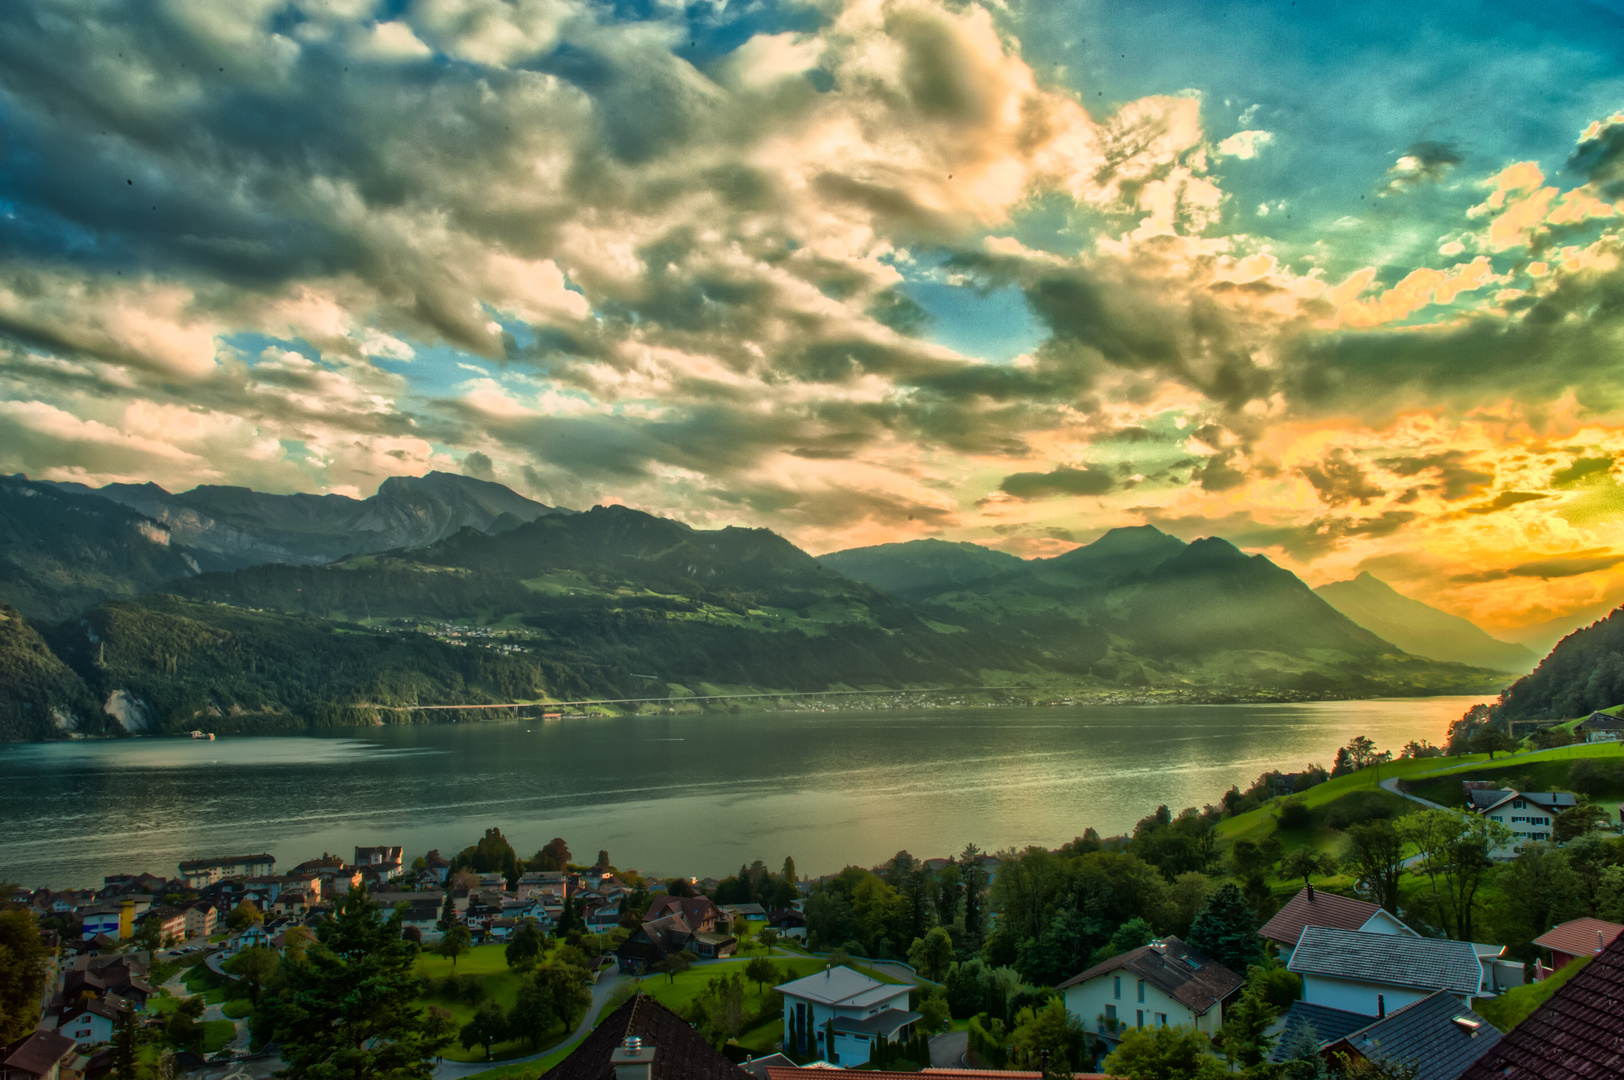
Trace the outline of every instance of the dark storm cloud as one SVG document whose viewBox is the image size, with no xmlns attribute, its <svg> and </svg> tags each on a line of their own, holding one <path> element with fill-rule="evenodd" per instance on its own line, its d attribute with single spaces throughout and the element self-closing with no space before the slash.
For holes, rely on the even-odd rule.
<svg viewBox="0 0 1624 1080">
<path fill-rule="evenodd" d="M 1455 575 L 1452 580 L 1463 583 L 1477 583 L 1514 578 L 1533 578 L 1545 580 L 1580 576 L 1608 569 L 1624 561 L 1624 554 L 1580 552 L 1571 555 L 1528 561 L 1512 567 Z"/>
<path fill-rule="evenodd" d="M 1035 499 L 1066 495 L 1101 495 L 1115 487 L 1115 481 L 1107 474 L 1088 467 L 1081 469 L 1062 466 L 1047 473 L 1031 472 L 1016 473 L 1005 477 L 999 488 L 1005 493 L 1019 499 Z"/>
<path fill-rule="evenodd" d="M 1524 503 L 1551 498 L 1548 494 L 1516 491 L 1503 491 L 1486 503 L 1466 508 L 1465 513 L 1475 515 L 1496 513 Z"/>
<path fill-rule="evenodd" d="M 1360 466 L 1345 450 L 1338 448 L 1330 453 L 1318 465 L 1302 467 L 1301 473 L 1317 491 L 1322 501 L 1331 507 L 1339 507 L 1356 501 L 1363 505 L 1385 494 L 1384 490 L 1375 484 Z"/>
<path fill-rule="evenodd" d="M 1559 486 L 1569 485 L 1587 477 L 1610 473 L 1614 460 L 1611 456 L 1589 458 L 1576 458 L 1571 465 L 1555 471 L 1551 477 L 1551 484 Z"/>
<path fill-rule="evenodd" d="M 1438 478 L 1437 489 L 1445 500 L 1454 501 L 1474 495 L 1493 482 L 1494 474 L 1467 467 L 1463 463 L 1468 455 L 1461 451 L 1452 450 L 1429 455 L 1387 458 L 1377 461 L 1381 467 L 1402 477 L 1412 477 L 1431 474 Z"/>
<path fill-rule="evenodd" d="M 1600 127 L 1594 135 L 1581 141 L 1567 161 L 1566 168 L 1584 178 L 1586 182 L 1596 185 L 1606 198 L 1617 199 L 1624 195 L 1624 124 L 1612 122 Z"/>
</svg>

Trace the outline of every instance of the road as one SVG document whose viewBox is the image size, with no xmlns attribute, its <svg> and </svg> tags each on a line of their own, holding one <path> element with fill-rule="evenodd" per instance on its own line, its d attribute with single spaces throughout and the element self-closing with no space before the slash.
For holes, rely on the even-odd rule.
<svg viewBox="0 0 1624 1080">
<path fill-rule="evenodd" d="M 594 1027 L 600 1011 L 622 983 L 630 981 L 630 977 L 611 971 L 600 977 L 593 989 L 592 1003 L 575 1030 L 565 1039 L 532 1055 L 491 1062 L 481 1061 L 470 1062 L 440 1061 L 432 1074 L 435 1080 L 457 1080 L 496 1067 L 536 1061 L 561 1049 L 572 1046 L 584 1038 Z"/>
</svg>

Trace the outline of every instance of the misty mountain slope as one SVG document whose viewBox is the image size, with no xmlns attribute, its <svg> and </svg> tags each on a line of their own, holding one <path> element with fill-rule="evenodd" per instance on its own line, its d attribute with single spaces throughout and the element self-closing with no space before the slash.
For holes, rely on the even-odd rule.
<svg viewBox="0 0 1624 1080">
<path fill-rule="evenodd" d="M 16 608 L 0 604 L 0 741 L 33 740 L 64 736 L 70 732 L 97 732 L 106 726 L 102 714 L 80 676 L 60 660 Z"/>
<path fill-rule="evenodd" d="M 1330 583 L 1313 591 L 1325 601 L 1359 625 L 1414 655 L 1514 673 L 1526 673 L 1538 662 L 1538 656 L 1525 646 L 1499 641 L 1469 621 L 1400 594 L 1384 582 L 1365 571 L 1352 580 Z"/>
<path fill-rule="evenodd" d="M 221 556 L 237 567 L 270 562 L 323 563 L 350 554 L 376 552 L 435 543 L 467 527 L 482 531 L 501 531 L 546 515 L 572 513 L 530 500 L 497 483 L 443 472 L 433 472 L 421 477 L 386 478 L 374 496 L 360 500 L 341 495 L 269 494 L 242 487 L 206 485 L 173 495 L 154 484 L 130 485 L 117 484 L 95 489 L 79 485 L 58 484 L 63 490 L 105 498 L 135 509 L 168 526 L 178 541 Z"/>
<path fill-rule="evenodd" d="M 819 564 L 854 580 L 867 582 L 890 594 L 908 599 L 928 597 L 949 589 L 1019 571 L 1027 565 L 1019 557 L 971 543 L 924 539 L 838 551 L 818 557 Z"/>
<path fill-rule="evenodd" d="M 67 618 L 106 598 L 132 596 L 198 572 L 203 565 L 197 556 L 173 542 L 167 529 L 133 510 L 98 497 L 77 495 L 15 476 L 0 478 L 0 599 L 35 621 Z"/>
<path fill-rule="evenodd" d="M 1501 716 L 1510 720 L 1562 720 L 1585 716 L 1592 712 L 1624 703 L 1624 608 L 1619 608 L 1604 618 L 1563 638 L 1531 673 L 1516 681 L 1501 694 L 1496 710 Z"/>
</svg>

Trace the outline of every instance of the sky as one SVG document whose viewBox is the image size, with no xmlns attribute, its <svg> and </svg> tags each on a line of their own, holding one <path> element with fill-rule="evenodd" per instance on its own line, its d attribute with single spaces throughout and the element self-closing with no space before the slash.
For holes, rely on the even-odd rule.
<svg viewBox="0 0 1624 1080">
<path fill-rule="evenodd" d="M 924 537 L 971 541 L 1028 556 L 1056 555 L 1117 526 L 1150 523 L 1187 539 L 1218 534 L 1319 584 L 1366 572 L 1503 635 L 1598 614 L 1624 597 L 1624 3 L 1232 3 L 1186 0 L 695 0 L 14 0 L 0 7 L 0 469 L 43 479 L 371 494 L 385 477 L 440 469 L 499 481 L 550 505 L 626 504 L 702 526 L 767 526 L 814 552 Z"/>
</svg>

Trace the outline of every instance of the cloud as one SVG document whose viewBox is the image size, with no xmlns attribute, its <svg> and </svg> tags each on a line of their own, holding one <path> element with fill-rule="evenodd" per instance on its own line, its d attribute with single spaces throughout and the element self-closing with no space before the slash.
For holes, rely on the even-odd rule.
<svg viewBox="0 0 1624 1080">
<path fill-rule="evenodd" d="M 1226 156 L 1247 160 L 1255 158 L 1263 148 L 1274 142 L 1274 133 L 1262 130 L 1242 130 L 1220 141 L 1215 148 L 1216 155 L 1221 157 Z"/>
<path fill-rule="evenodd" d="M 1035 499 L 1066 495 L 1101 495 L 1111 490 L 1115 485 L 1113 478 L 1107 474 L 1087 467 L 1080 469 L 1062 466 L 1047 473 L 1027 472 L 1017 473 L 1006 476 L 1000 485 L 1000 491 L 1018 499 Z"/>
<path fill-rule="evenodd" d="M 1511 491 L 1503 491 L 1487 503 L 1467 508 L 1464 513 L 1480 515 L 1499 512 L 1524 503 L 1551 498 L 1547 494 L 1531 492 Z"/>
<path fill-rule="evenodd" d="M 1568 486 L 1586 478 L 1610 473 L 1615 459 L 1610 455 L 1600 457 L 1578 457 L 1568 466 L 1557 470 L 1551 474 L 1550 482 L 1556 486 Z"/>
<path fill-rule="evenodd" d="M 1581 576 L 1609 569 L 1624 562 L 1624 555 L 1577 553 L 1572 555 L 1552 557 L 1524 562 L 1508 568 L 1467 573 L 1455 575 L 1452 580 L 1463 583 L 1480 583 L 1515 578 L 1532 578 L 1547 580 Z"/>
<path fill-rule="evenodd" d="M 1335 507 L 1346 505 L 1356 501 L 1365 505 L 1385 494 L 1384 490 L 1370 481 L 1364 470 L 1342 448 L 1335 449 L 1318 465 L 1303 466 L 1299 471 L 1317 491 L 1322 501 L 1328 506 Z"/>
<path fill-rule="evenodd" d="M 463 458 L 462 465 L 463 470 L 466 475 L 480 479 L 490 480 L 494 478 L 494 469 L 492 459 L 481 451 L 472 451 Z"/>
<path fill-rule="evenodd" d="M 1413 144 L 1386 172 L 1386 181 L 1381 190 L 1383 195 L 1399 193 L 1443 180 L 1463 159 L 1456 149 L 1449 144 L 1433 141 L 1424 141 Z"/>
</svg>

